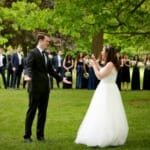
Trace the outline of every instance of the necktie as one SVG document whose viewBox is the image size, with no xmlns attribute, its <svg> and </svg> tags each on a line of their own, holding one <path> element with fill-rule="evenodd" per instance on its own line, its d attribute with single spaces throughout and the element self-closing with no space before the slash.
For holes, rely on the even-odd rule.
<svg viewBox="0 0 150 150">
<path fill-rule="evenodd" d="M 46 64 L 45 51 L 42 51 L 42 55 L 44 60 L 45 65 Z"/>
</svg>

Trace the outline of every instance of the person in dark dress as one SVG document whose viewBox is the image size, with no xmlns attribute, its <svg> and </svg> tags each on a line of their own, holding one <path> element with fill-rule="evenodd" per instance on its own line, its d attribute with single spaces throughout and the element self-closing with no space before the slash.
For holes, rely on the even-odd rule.
<svg viewBox="0 0 150 150">
<path fill-rule="evenodd" d="M 122 60 L 122 73 L 121 77 L 122 77 L 121 81 L 123 85 L 123 90 L 129 90 L 130 76 L 130 61 L 127 54 L 125 54 Z"/>
<path fill-rule="evenodd" d="M 73 84 L 72 79 L 72 75 L 73 77 L 72 71 L 74 66 L 74 62 L 72 56 L 68 54 L 69 55 L 66 55 L 65 59 L 64 57 L 63 65 L 64 71 L 64 75 L 67 79 L 67 80 L 72 82 Z M 63 87 L 64 89 L 68 89 L 72 88 L 72 84 L 69 84 L 63 83 Z"/>
<path fill-rule="evenodd" d="M 148 55 L 147 53 L 146 59 L 144 63 L 145 67 L 144 71 L 143 84 L 143 90 L 150 90 L 150 52 Z"/>
<path fill-rule="evenodd" d="M 91 56 L 89 60 L 89 74 L 88 85 L 88 89 L 91 90 L 96 89 L 97 85 L 97 79 L 94 72 L 93 68 L 90 64 L 90 61 L 96 61 L 96 58 L 94 54 L 91 54 Z"/>
<path fill-rule="evenodd" d="M 80 52 L 77 56 L 77 58 L 75 62 L 76 76 L 76 89 L 82 89 L 83 87 L 83 74 L 85 71 L 84 57 L 83 53 Z"/>
<path fill-rule="evenodd" d="M 132 63 L 133 69 L 131 83 L 131 90 L 140 90 L 140 73 L 139 69 L 138 64 L 140 60 L 139 61 L 139 56 L 137 55 L 135 55 L 133 59 L 133 65 Z"/>
</svg>

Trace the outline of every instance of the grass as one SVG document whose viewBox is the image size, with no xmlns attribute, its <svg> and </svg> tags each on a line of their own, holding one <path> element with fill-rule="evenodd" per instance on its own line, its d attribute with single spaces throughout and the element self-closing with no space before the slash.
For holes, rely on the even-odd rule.
<svg viewBox="0 0 150 150">
<path fill-rule="evenodd" d="M 23 142 L 24 126 L 24 121 L 28 103 L 28 96 L 26 90 L 10 90 L 0 89 L 0 149 L 3 150 L 42 150 L 89 150 L 94 148 L 89 148 L 83 145 L 78 145 L 74 143 L 77 131 L 89 104 L 94 91 L 92 90 L 80 90 L 72 89 L 68 90 L 64 89 L 55 89 L 51 90 L 49 104 L 48 109 L 47 120 L 45 130 L 45 136 L 47 140 L 44 144 L 36 141 L 35 132 L 36 134 L 36 117 L 33 124 L 33 135 L 32 137 L 34 141 L 32 144 L 25 143 Z M 150 91 L 125 91 L 121 92 L 124 104 L 128 119 L 129 126 L 130 128 L 128 138 L 126 144 L 123 146 L 113 148 L 109 147 L 103 149 L 112 150 L 148 150 L 150 147 L 150 95 Z M 95 149 L 100 149 L 99 147 Z"/>
</svg>

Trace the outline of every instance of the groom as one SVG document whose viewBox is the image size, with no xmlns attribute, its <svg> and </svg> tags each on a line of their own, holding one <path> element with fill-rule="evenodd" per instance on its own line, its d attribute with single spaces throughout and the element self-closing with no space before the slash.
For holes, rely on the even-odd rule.
<svg viewBox="0 0 150 150">
<path fill-rule="evenodd" d="M 40 32 L 37 38 L 38 42 L 37 43 L 37 47 L 28 52 L 27 61 L 25 68 L 24 74 L 24 79 L 28 82 L 29 102 L 28 110 L 27 110 L 25 122 L 25 130 L 24 141 L 28 143 L 32 142 L 32 137 L 31 139 L 32 132 L 31 127 L 32 129 L 32 124 L 37 110 L 38 108 L 38 113 L 36 131 L 36 136 L 38 141 L 43 141 L 45 140 L 44 133 L 44 129 L 46 118 L 48 102 L 50 89 L 49 84 L 49 79 L 48 74 L 52 75 L 59 82 L 63 80 L 63 82 L 70 84 L 70 82 L 66 80 L 66 79 L 59 76 L 53 69 L 49 59 L 46 53 L 45 54 L 45 49 L 47 49 L 50 40 L 49 36 L 45 33 L 41 33 Z"/>
</svg>

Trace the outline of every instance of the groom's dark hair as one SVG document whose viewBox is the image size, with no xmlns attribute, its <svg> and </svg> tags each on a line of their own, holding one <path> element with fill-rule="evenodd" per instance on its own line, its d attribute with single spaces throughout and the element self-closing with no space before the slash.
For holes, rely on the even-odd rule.
<svg viewBox="0 0 150 150">
<path fill-rule="evenodd" d="M 44 32 L 39 32 L 37 35 L 37 41 L 42 40 L 46 37 L 44 36 L 48 36 L 49 37 L 48 33 Z"/>
</svg>

